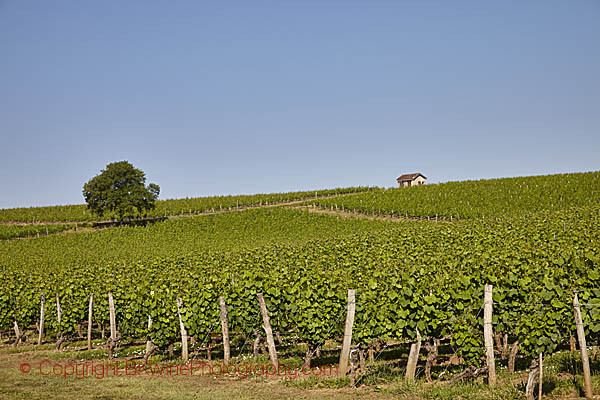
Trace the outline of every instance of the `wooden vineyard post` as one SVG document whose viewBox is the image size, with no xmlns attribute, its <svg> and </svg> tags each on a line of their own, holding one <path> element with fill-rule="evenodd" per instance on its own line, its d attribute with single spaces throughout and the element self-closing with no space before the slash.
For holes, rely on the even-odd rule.
<svg viewBox="0 0 600 400">
<path fill-rule="evenodd" d="M 40 317 L 39 330 L 38 341 L 38 345 L 41 345 L 44 337 L 44 332 L 45 312 L 45 293 L 41 293 L 41 302 Z"/>
<path fill-rule="evenodd" d="M 61 308 L 59 295 L 57 293 L 56 298 L 57 315 L 58 329 L 58 333 L 56 347 L 57 350 L 61 350 L 60 349 L 64 340 L 61 329 L 62 312 Z"/>
<path fill-rule="evenodd" d="M 228 321 L 228 317 L 226 305 L 224 296 L 219 296 L 220 308 L 220 315 L 222 330 L 223 341 L 224 351 L 224 360 L 225 364 L 228 364 L 230 360 L 230 349 L 229 336 Z"/>
<path fill-rule="evenodd" d="M 542 353 L 539 353 L 539 362 L 538 360 L 539 366 L 539 387 L 538 400 L 542 400 L 543 380 L 543 358 Z"/>
<path fill-rule="evenodd" d="M 340 358 L 338 370 L 338 376 L 345 376 L 347 370 L 350 353 L 350 349 L 352 340 L 352 332 L 354 320 L 355 312 L 355 290 L 349 288 L 347 298 L 347 312 L 344 333 L 343 343 Z"/>
<path fill-rule="evenodd" d="M 88 323 L 87 340 L 88 350 L 92 350 L 92 344 L 91 335 L 92 331 L 93 311 L 93 292 L 92 294 L 91 292 L 89 301 L 88 318 Z"/>
<path fill-rule="evenodd" d="M 152 347 L 152 342 L 148 336 L 148 338 L 146 342 L 146 353 L 147 355 L 150 351 Z M 148 324 L 147 326 L 149 331 L 152 325 L 152 320 L 150 314 L 148 317 Z"/>
<path fill-rule="evenodd" d="M 109 305 L 109 312 L 110 334 L 110 338 L 114 341 L 116 341 L 117 334 L 116 321 L 115 309 L 113 296 L 111 292 L 108 293 Z"/>
<path fill-rule="evenodd" d="M 185 327 L 181 316 L 182 308 L 182 299 L 178 297 L 177 302 L 177 308 L 180 327 L 181 336 L 182 344 L 182 359 L 185 364 L 188 360 L 188 347 L 187 332 Z"/>
<path fill-rule="evenodd" d="M 574 310 L 574 314 L 579 345 L 580 349 L 583 368 L 585 392 L 586 398 L 593 398 L 593 392 L 591 378 L 591 373 L 589 364 L 589 360 L 586 341 L 584 328 L 581 313 L 580 305 L 578 300 L 578 296 L 579 295 L 575 294 L 573 302 Z"/>
<path fill-rule="evenodd" d="M 20 341 L 21 336 L 22 336 L 16 319 L 15 318 L 13 326 L 14 328 L 16 339 L 14 343 L 13 347 L 16 347 Z"/>
<path fill-rule="evenodd" d="M 493 308 L 493 285 L 485 285 L 484 300 L 484 341 L 486 352 L 486 356 L 488 371 L 488 384 L 492 387 L 496 386 L 496 380 L 493 337 L 492 318 Z"/>
<path fill-rule="evenodd" d="M 119 336 L 116 325 L 116 315 L 114 301 L 113 296 L 111 292 L 108 293 L 109 307 L 109 314 L 110 332 L 110 336 L 106 343 L 108 354 L 108 358 L 112 360 L 113 354 L 113 350 L 116 345 L 120 339 Z"/>
<path fill-rule="evenodd" d="M 150 357 L 155 350 L 157 350 L 157 346 L 155 346 L 150 338 L 149 332 L 152 325 L 152 320 L 150 315 L 148 315 L 148 337 L 146 343 L 146 349 L 144 357 L 144 366 L 146 366 Z"/>
<path fill-rule="evenodd" d="M 277 354 L 271 327 L 267 310 L 262 293 L 258 293 L 257 295 L 260 306 L 263 319 L 264 328 L 266 333 L 269 352 L 271 362 L 276 368 L 278 364 Z"/>
<path fill-rule="evenodd" d="M 57 293 L 56 298 L 57 316 L 58 327 L 59 335 L 60 335 L 61 328 L 60 328 L 62 313 L 61 308 L 59 295 Z"/>
<path fill-rule="evenodd" d="M 411 345 L 405 375 L 406 378 L 410 380 L 414 380 L 417 365 L 421 346 L 422 338 L 418 329 L 416 331 L 416 342 Z"/>
</svg>

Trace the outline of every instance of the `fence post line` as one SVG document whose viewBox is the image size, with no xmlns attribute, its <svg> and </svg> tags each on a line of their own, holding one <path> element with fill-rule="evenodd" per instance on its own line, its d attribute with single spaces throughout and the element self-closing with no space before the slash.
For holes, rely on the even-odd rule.
<svg viewBox="0 0 600 400">
<path fill-rule="evenodd" d="M 278 366 L 277 352 L 273 337 L 272 330 L 270 323 L 267 309 L 264 300 L 262 292 L 257 294 L 257 295 L 260 306 L 265 332 L 267 337 L 267 341 L 271 363 L 276 367 Z"/>
<path fill-rule="evenodd" d="M 355 290 L 349 288 L 347 298 L 347 313 L 345 325 L 343 343 L 340 358 L 338 370 L 338 376 L 343 376 L 346 374 L 350 352 L 350 350 L 352 339 L 352 332 L 354 320 L 355 312 Z"/>
<path fill-rule="evenodd" d="M 484 296 L 484 341 L 486 352 L 486 356 L 488 371 L 488 382 L 489 386 L 494 387 L 496 386 L 496 379 L 494 353 L 493 332 L 492 322 L 493 304 L 493 285 L 485 285 Z"/>
<path fill-rule="evenodd" d="M 219 296 L 220 310 L 220 315 L 222 330 L 223 341 L 224 353 L 224 360 L 225 364 L 228 364 L 230 360 L 230 349 L 229 336 L 228 321 L 228 317 L 226 305 L 224 296 Z"/>
<path fill-rule="evenodd" d="M 576 292 L 573 300 L 574 314 L 576 325 L 577 334 L 578 338 L 582 361 L 584 378 L 585 394 L 586 398 L 593 398 L 593 392 L 591 378 L 591 373 L 589 364 L 589 360 L 586 341 L 584 328 L 581 313 L 580 305 L 578 300 L 578 296 Z"/>
</svg>

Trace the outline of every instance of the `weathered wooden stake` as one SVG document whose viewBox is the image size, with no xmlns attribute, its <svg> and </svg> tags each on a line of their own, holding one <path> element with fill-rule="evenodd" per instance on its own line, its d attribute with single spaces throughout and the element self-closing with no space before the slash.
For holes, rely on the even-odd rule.
<svg viewBox="0 0 600 400">
<path fill-rule="evenodd" d="M 146 354 L 148 354 L 152 348 L 152 346 L 153 344 L 148 335 L 148 338 L 146 342 Z M 148 315 L 148 326 L 147 324 L 148 331 L 149 331 L 152 325 L 152 320 L 150 315 Z"/>
<path fill-rule="evenodd" d="M 59 335 L 61 330 L 60 328 L 62 313 L 61 308 L 59 295 L 57 293 L 56 298 L 57 315 L 57 319 L 59 327 Z"/>
<path fill-rule="evenodd" d="M 349 288 L 347 298 L 347 311 L 344 334 L 342 349 L 339 362 L 338 373 L 339 376 L 344 376 L 347 372 L 348 363 L 350 354 L 350 350 L 352 339 L 352 332 L 354 320 L 355 310 L 355 290 Z"/>
<path fill-rule="evenodd" d="M 13 347 L 17 346 L 20 341 L 22 335 L 17 322 L 15 318 L 14 323 L 14 329 L 16 337 Z"/>
<path fill-rule="evenodd" d="M 92 350 L 92 341 L 91 336 L 92 332 L 93 314 L 93 293 L 90 294 L 90 295 L 88 311 L 88 323 L 87 338 L 88 350 Z"/>
<path fill-rule="evenodd" d="M 113 296 L 111 292 L 108 293 L 109 307 L 109 319 L 111 336 L 109 337 L 114 341 L 116 341 L 117 335 L 116 319 L 114 301 Z"/>
<path fill-rule="evenodd" d="M 45 311 L 45 293 L 41 293 L 41 302 L 40 317 L 39 330 L 38 341 L 38 345 L 41 345 L 43 340 L 44 334 Z"/>
<path fill-rule="evenodd" d="M 152 353 L 158 349 L 158 347 L 154 345 L 149 336 L 148 336 L 146 344 L 146 351 L 144 357 L 144 366 L 146 366 L 150 357 Z M 152 320 L 150 314 L 148 317 L 148 329 L 149 331 L 152 325 Z"/>
<path fill-rule="evenodd" d="M 539 353 L 539 362 L 538 360 L 539 366 L 539 385 L 538 400 L 542 400 L 543 379 L 543 358 L 542 353 Z"/>
<path fill-rule="evenodd" d="M 57 293 L 56 298 L 57 313 L 58 331 L 56 347 L 56 350 L 60 351 L 66 338 L 64 337 L 63 337 L 61 328 L 62 312 L 59 295 Z"/>
<path fill-rule="evenodd" d="M 406 378 L 410 380 L 414 380 L 417 365 L 421 346 L 422 338 L 418 329 L 416 331 L 416 339 L 417 339 L 415 343 L 411 344 L 405 375 Z"/>
<path fill-rule="evenodd" d="M 222 330 L 223 341 L 224 353 L 224 360 L 225 364 L 228 364 L 230 360 L 230 349 L 229 336 L 228 321 L 228 317 L 226 305 L 224 296 L 219 296 L 220 310 L 220 315 Z"/>
<path fill-rule="evenodd" d="M 580 306 L 578 299 L 578 295 L 576 293 L 573 301 L 574 310 L 574 314 L 580 350 L 581 354 L 581 358 L 583 366 L 584 382 L 586 398 L 593 398 L 593 392 L 591 378 L 591 373 L 589 364 L 589 360 L 584 329 L 581 313 Z"/>
<path fill-rule="evenodd" d="M 262 293 L 258 293 L 257 295 L 260 306 L 263 319 L 264 328 L 266 333 L 269 352 L 271 362 L 274 366 L 278 366 L 277 353 L 274 341 L 271 327 L 267 310 Z"/>
<path fill-rule="evenodd" d="M 486 355 L 488 371 L 488 384 L 492 387 L 496 386 L 496 377 L 495 368 L 493 334 L 492 322 L 493 304 L 493 289 L 492 285 L 485 285 L 484 300 L 484 340 L 486 351 Z"/>
<path fill-rule="evenodd" d="M 188 347 L 187 332 L 185 327 L 181 316 L 182 308 L 182 299 L 178 297 L 177 302 L 177 308 L 180 327 L 181 336 L 182 344 L 182 359 L 185 364 L 188 360 Z"/>
</svg>

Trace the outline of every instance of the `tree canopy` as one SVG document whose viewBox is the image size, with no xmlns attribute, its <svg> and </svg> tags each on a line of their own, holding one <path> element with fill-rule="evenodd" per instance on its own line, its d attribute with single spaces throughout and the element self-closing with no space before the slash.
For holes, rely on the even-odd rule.
<svg viewBox="0 0 600 400">
<path fill-rule="evenodd" d="M 154 208 L 161 189 L 157 184 L 152 183 L 147 186 L 145 184 L 146 180 L 145 173 L 141 170 L 136 168 L 130 163 L 126 161 L 109 163 L 103 171 L 98 175 L 89 180 L 83 187 L 83 195 L 89 209 L 100 217 L 113 212 L 121 220 L 126 217 L 134 217 Z"/>
</svg>

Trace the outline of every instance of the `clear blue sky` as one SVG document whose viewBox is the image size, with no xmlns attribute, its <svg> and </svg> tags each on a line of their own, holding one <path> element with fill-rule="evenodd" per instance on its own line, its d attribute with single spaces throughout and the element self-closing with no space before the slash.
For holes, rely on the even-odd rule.
<svg viewBox="0 0 600 400">
<path fill-rule="evenodd" d="M 82 203 L 81 186 L 111 161 L 127 160 L 147 172 L 148 180 L 162 186 L 161 198 L 238 193 L 273 192 L 356 185 L 392 186 L 400 173 L 421 171 L 433 182 L 600 169 L 600 1 L 306 1 L 38 1 L 0 0 L 0 207 Z"/>
</svg>

